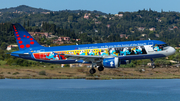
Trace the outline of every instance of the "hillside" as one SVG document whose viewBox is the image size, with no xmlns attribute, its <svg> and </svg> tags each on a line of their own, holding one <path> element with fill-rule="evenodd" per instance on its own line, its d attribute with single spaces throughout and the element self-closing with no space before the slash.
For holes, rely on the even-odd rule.
<svg viewBox="0 0 180 101">
<path fill-rule="evenodd" d="M 8 13 L 6 12 L 11 13 L 23 13 L 23 12 L 27 13 L 31 13 L 35 12 L 33 13 L 42 12 L 40 13 L 45 12 L 53 12 L 53 11 L 40 8 L 36 8 L 25 5 L 20 5 L 16 7 L 7 8 L 3 9 L 0 9 L 0 12 L 3 13 Z M 89 12 L 98 14 L 102 15 L 106 15 L 107 14 L 100 11 L 94 10 L 95 11 L 81 10 L 66 10 L 68 9 L 64 10 L 54 11 L 55 12 L 66 12 L 73 13 L 86 12 L 86 13 Z"/>
<path fill-rule="evenodd" d="M 172 46 L 179 46 L 180 40 L 180 12 L 167 12 L 161 11 L 163 12 L 152 11 L 151 9 L 147 10 L 140 10 L 136 12 L 117 12 L 119 13 L 114 15 L 112 14 L 104 14 L 101 12 L 97 11 L 75 10 L 67 10 L 50 12 L 45 12 L 41 9 L 34 8 L 23 5 L 17 7 L 1 10 L 4 12 L 10 10 L 5 13 L 0 13 L 0 23 L 8 23 L 6 22 L 14 23 L 18 22 L 25 26 L 28 31 L 32 31 L 51 32 L 55 35 L 62 36 L 67 36 L 71 37 L 73 35 L 67 34 L 63 34 L 65 33 L 64 29 L 70 32 L 74 33 L 73 38 L 80 38 L 81 40 L 80 44 L 85 43 L 92 43 L 111 42 L 117 41 L 140 40 L 146 40 L 150 38 L 154 40 L 160 40 L 165 42 Z M 30 13 L 20 12 L 22 13 L 14 12 L 10 12 L 11 9 L 15 11 L 16 9 L 21 10 L 28 11 L 26 12 L 32 11 L 36 11 L 40 13 Z M 2 26 L 1 31 L 8 29 L 8 32 L 13 31 L 9 27 L 6 29 Z M 50 10 L 45 10 L 46 11 Z M 5 34 L 8 35 L 10 34 Z"/>
<path fill-rule="evenodd" d="M 11 12 L 19 12 L 17 11 L 30 13 L 33 12 L 50 12 L 50 10 L 46 10 L 41 8 L 35 8 L 24 5 L 20 5 L 20 6 L 8 8 L 2 9 L 0 9 L 1 14 L 2 13 L 9 12 L 13 13 Z"/>
</svg>

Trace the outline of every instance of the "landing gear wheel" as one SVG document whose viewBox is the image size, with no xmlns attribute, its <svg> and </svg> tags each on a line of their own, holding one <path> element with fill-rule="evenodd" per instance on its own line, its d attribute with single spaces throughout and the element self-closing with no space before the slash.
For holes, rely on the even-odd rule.
<svg viewBox="0 0 180 101">
<path fill-rule="evenodd" d="M 154 64 L 152 67 L 153 69 L 157 67 L 155 66 Z"/>
<path fill-rule="evenodd" d="M 91 73 L 89 74 L 93 74 L 97 71 L 93 68 L 92 69 L 91 68 L 89 72 Z"/>
<path fill-rule="evenodd" d="M 105 69 L 103 68 L 105 67 L 102 66 L 98 67 L 99 72 L 100 71 L 103 71 Z"/>
</svg>

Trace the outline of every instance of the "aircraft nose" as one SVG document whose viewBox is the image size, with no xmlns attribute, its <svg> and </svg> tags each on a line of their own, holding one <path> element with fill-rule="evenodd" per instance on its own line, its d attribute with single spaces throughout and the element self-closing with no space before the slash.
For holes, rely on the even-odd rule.
<svg viewBox="0 0 180 101">
<path fill-rule="evenodd" d="M 169 52 L 170 54 L 168 55 L 173 55 L 176 51 L 173 47 L 169 47 Z"/>
</svg>

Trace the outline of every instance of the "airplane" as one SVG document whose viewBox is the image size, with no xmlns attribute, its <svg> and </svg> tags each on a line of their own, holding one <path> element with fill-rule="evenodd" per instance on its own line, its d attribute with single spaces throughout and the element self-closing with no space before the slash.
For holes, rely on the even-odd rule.
<svg viewBox="0 0 180 101">
<path fill-rule="evenodd" d="M 98 67 L 99 72 L 104 70 L 104 68 L 117 68 L 122 64 L 126 64 L 131 62 L 131 60 L 142 59 L 151 59 L 152 63 L 152 68 L 155 68 L 154 61 L 153 63 L 153 58 L 157 58 L 169 56 L 175 53 L 175 49 L 172 47 L 167 45 L 165 42 L 156 40 L 147 40 L 135 41 L 115 42 L 105 43 L 89 44 L 62 46 L 47 47 L 41 46 L 19 23 L 12 24 L 12 25 L 15 36 L 19 49 L 19 51 L 15 51 L 11 53 L 11 56 L 38 61 L 43 62 L 53 63 L 60 64 L 84 63 L 87 63 L 92 64 L 92 68 L 88 71 L 93 75 L 96 71 L 94 67 Z"/>
</svg>

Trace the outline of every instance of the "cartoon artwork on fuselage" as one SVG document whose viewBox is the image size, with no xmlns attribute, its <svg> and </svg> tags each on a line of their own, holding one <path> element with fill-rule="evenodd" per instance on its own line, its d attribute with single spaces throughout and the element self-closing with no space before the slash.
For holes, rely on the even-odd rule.
<svg viewBox="0 0 180 101">
<path fill-rule="evenodd" d="M 57 58 L 55 57 L 57 53 L 52 52 L 48 55 L 46 55 L 46 59 L 47 58 L 51 60 L 55 60 Z"/>
<path fill-rule="evenodd" d="M 48 60 L 64 60 L 66 59 L 64 55 L 62 54 L 76 55 L 80 55 L 95 56 L 123 56 L 132 55 L 147 54 L 146 50 L 145 50 L 144 46 L 137 46 L 133 47 L 123 47 L 109 48 L 97 49 L 93 49 L 77 50 L 61 51 L 52 52 L 36 53 L 33 54 L 35 58 L 35 59 Z"/>
<path fill-rule="evenodd" d="M 62 54 L 62 51 L 60 55 L 59 52 L 43 52 L 43 53 L 33 53 L 33 55 L 35 59 L 39 59 L 39 60 L 63 60 L 66 59 L 64 55 L 61 55 Z M 63 52 L 63 53 L 65 53 Z"/>
<path fill-rule="evenodd" d="M 146 50 L 145 50 L 144 46 L 137 46 L 135 47 L 123 47 L 111 48 L 109 49 L 110 55 L 115 56 L 120 56 L 133 55 L 146 54 L 147 54 Z"/>
<path fill-rule="evenodd" d="M 108 56 L 109 54 L 108 50 L 106 49 L 101 49 L 100 56 Z"/>
<path fill-rule="evenodd" d="M 65 54 L 76 55 L 81 55 L 96 56 L 110 56 L 108 55 L 113 56 L 119 56 L 134 55 L 143 54 L 147 54 L 146 50 L 145 50 L 144 46 L 138 46 L 134 47 L 121 47 L 111 48 L 95 49 L 90 49 L 80 50 L 76 50 L 66 51 Z"/>
<path fill-rule="evenodd" d="M 63 58 L 59 55 L 57 54 L 59 53 L 52 52 L 51 53 L 47 55 L 46 53 L 46 58 L 50 60 L 59 60 Z"/>
<path fill-rule="evenodd" d="M 162 51 L 163 49 L 162 45 L 158 45 L 156 44 L 152 46 L 154 51 Z"/>
</svg>

